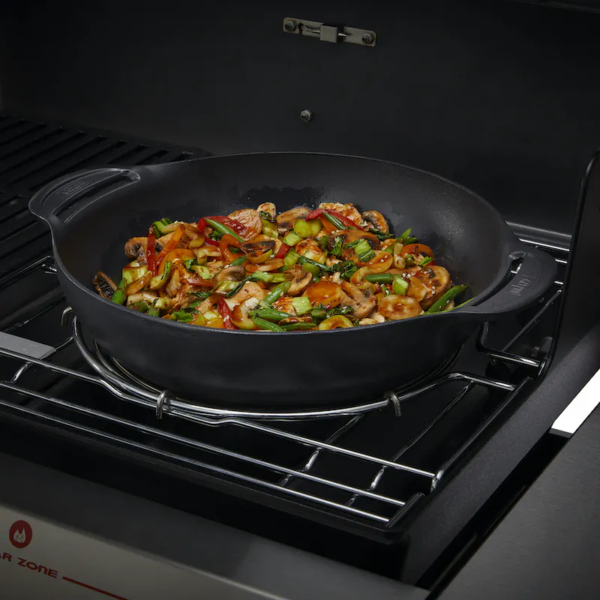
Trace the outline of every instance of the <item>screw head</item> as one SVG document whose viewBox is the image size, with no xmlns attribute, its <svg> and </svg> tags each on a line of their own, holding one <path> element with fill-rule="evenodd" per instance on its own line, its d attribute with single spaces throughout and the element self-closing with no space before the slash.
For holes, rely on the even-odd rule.
<svg viewBox="0 0 600 600">
<path fill-rule="evenodd" d="M 301 119 L 305 122 L 307 123 L 312 120 L 312 112 L 309 110 L 303 110 L 300 114 Z"/>
<path fill-rule="evenodd" d="M 373 35 L 369 33 L 364 33 L 361 39 L 364 44 L 368 44 L 368 45 L 373 43 L 374 39 Z"/>
<path fill-rule="evenodd" d="M 296 23 L 292 20 L 287 20 L 284 24 L 284 29 L 288 32 L 292 32 L 296 30 Z"/>
</svg>

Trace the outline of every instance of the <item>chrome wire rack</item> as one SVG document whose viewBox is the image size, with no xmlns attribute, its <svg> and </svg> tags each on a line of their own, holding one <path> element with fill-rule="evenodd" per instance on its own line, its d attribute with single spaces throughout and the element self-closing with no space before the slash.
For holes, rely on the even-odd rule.
<svg viewBox="0 0 600 600">
<path fill-rule="evenodd" d="M 53 304 L 40 306 L 0 334 L 0 354 L 11 366 L 9 376 L 0 380 L 0 407 L 9 413 L 15 413 L 147 455 L 155 456 L 172 463 L 275 494 L 325 508 L 385 527 L 395 522 L 400 512 L 417 496 L 433 492 L 450 468 L 491 422 L 496 414 L 518 394 L 526 381 L 514 383 L 458 370 L 439 372 L 409 389 L 395 390 L 372 402 L 340 409 L 289 413 L 245 412 L 189 403 L 136 377 L 94 343 L 86 344 L 81 326 L 74 316 L 71 321 L 71 332 L 57 345 L 47 345 L 9 334 L 32 328 L 40 317 L 52 309 L 58 310 L 65 328 L 70 320 L 70 309 L 53 300 Z M 405 418 L 404 404 L 439 387 L 459 385 L 439 412 L 430 416 L 417 433 L 385 456 L 352 448 L 344 442 L 375 413 L 384 414 L 387 420 Z M 475 389 L 492 391 L 502 396 L 493 412 L 485 417 L 464 442 L 450 451 L 436 468 L 425 468 L 410 461 L 411 451 L 425 440 L 447 416 L 461 406 Z M 547 366 L 545 359 L 511 353 L 511 348 L 539 322 L 560 296 L 562 283 L 557 280 L 554 292 L 501 351 L 488 345 L 489 325 L 482 327 L 477 343 L 478 353 L 496 362 L 528 370 L 527 382 L 542 374 Z M 55 274 L 53 257 L 45 257 L 0 280 L 0 293 L 32 275 Z M 84 392 L 67 398 L 56 392 L 65 381 L 72 380 L 106 390 L 100 408 L 88 402 Z M 54 376 L 53 383 L 38 387 L 25 383 L 32 370 Z M 344 461 L 345 469 L 333 472 L 316 468 L 330 458 Z M 65 366 L 61 358 L 67 351 L 76 349 L 79 360 L 75 366 Z M 240 446 L 237 441 L 240 436 L 250 436 L 249 442 Z M 125 416 L 122 406 L 132 409 Z"/>
</svg>

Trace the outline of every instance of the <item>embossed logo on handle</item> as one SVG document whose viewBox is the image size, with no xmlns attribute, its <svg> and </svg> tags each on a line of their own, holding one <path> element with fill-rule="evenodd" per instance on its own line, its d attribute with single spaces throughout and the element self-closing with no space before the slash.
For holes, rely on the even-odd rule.
<svg viewBox="0 0 600 600">
<path fill-rule="evenodd" d="M 525 289 L 532 283 L 533 279 L 526 277 L 521 277 L 518 281 L 511 283 L 511 288 L 510 293 L 519 297 Z"/>
</svg>

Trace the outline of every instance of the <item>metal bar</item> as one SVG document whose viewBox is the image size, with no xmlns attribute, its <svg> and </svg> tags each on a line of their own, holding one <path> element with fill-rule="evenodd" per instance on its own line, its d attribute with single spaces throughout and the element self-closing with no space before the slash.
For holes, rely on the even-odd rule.
<svg viewBox="0 0 600 600">
<path fill-rule="evenodd" d="M 16 384 L 20 378 L 27 370 L 33 366 L 33 362 L 26 362 L 18 368 L 15 372 L 13 376 L 9 381 L 11 383 Z M 73 342 L 73 338 L 70 337 L 62 343 L 52 349 L 49 353 L 44 356 L 44 359 L 47 360 L 68 346 Z"/>
<path fill-rule="evenodd" d="M 455 405 L 467 395 L 469 391 L 475 387 L 470 383 L 462 388 L 449 404 L 439 413 L 435 417 L 422 431 L 395 453 L 391 460 L 396 461 L 407 451 L 420 441 L 426 435 L 448 414 Z M 383 466 L 378 472 L 367 489 L 373 492 L 379 484 L 388 468 L 387 466 Z M 355 495 L 349 500 L 348 505 L 352 506 L 359 496 Z"/>
<path fill-rule="evenodd" d="M 352 508 L 326 499 L 289 488 L 283 488 L 277 485 L 206 463 L 184 457 L 124 438 L 103 432 L 56 417 L 38 412 L 26 406 L 15 405 L 0 399 L 0 405 L 15 411 L 32 415 L 37 418 L 49 421 L 111 441 L 157 455 L 161 458 L 166 458 L 198 467 L 229 477 L 292 496 L 313 502 L 386 524 L 389 519 L 376 514 Z"/>
<path fill-rule="evenodd" d="M 365 416 L 361 414 L 353 417 L 330 435 L 325 441 L 325 443 L 332 444 L 353 427 Z M 304 465 L 300 470 L 302 472 L 307 472 L 311 470 L 322 452 L 322 448 L 316 448 Z M 294 477 L 290 475 L 286 475 L 279 483 L 283 486 L 287 485 Z"/>
<path fill-rule="evenodd" d="M 42 393 L 28 390 L 12 383 L 0 381 L 0 388 L 9 389 L 22 395 L 44 401 L 85 415 L 99 418 L 112 423 L 149 434 L 172 442 L 176 442 L 197 449 L 239 460 L 269 470 L 287 474 L 337 489 L 361 495 L 396 506 L 404 506 L 404 502 L 396 499 L 371 493 L 339 482 L 325 479 L 272 463 L 240 454 L 232 451 L 162 430 L 156 429 L 137 422 L 118 417 L 90 408 L 71 403 Z"/>
<path fill-rule="evenodd" d="M 50 266 L 50 264 L 55 265 L 52 256 L 45 256 L 19 269 L 0 279 L 0 290 L 9 286 L 25 276 L 42 267 L 46 268 Z"/>
</svg>

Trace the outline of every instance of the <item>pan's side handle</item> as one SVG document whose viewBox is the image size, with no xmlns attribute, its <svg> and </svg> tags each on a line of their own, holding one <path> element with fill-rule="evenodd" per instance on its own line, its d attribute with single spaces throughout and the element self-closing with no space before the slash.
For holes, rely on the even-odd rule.
<svg viewBox="0 0 600 600">
<path fill-rule="evenodd" d="M 511 253 L 510 257 L 514 260 L 522 259 L 521 267 L 515 276 L 502 288 L 491 297 L 474 307 L 468 304 L 461 308 L 457 312 L 491 318 L 495 315 L 501 315 L 516 312 L 529 306 L 538 300 L 549 288 L 555 280 L 557 268 L 555 260 L 547 253 L 532 247 L 520 245 L 518 250 Z"/>
<path fill-rule="evenodd" d="M 139 176 L 136 172 L 122 168 L 104 168 L 77 172 L 66 175 L 48 184 L 35 193 L 29 203 L 29 209 L 33 214 L 47 222 L 55 233 L 59 231 L 62 224 L 71 216 L 92 202 L 98 199 L 98 193 L 105 188 L 115 189 L 113 185 L 123 182 L 124 186 L 139 180 Z"/>
</svg>

